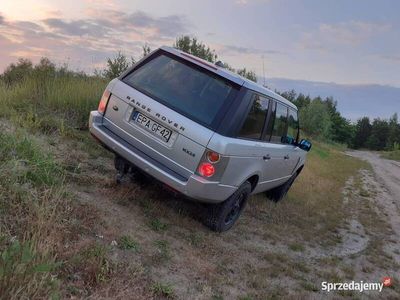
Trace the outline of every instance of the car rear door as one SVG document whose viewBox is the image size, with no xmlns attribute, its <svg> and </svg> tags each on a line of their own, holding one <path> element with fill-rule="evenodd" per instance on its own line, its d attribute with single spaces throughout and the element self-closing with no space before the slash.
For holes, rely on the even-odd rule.
<svg viewBox="0 0 400 300">
<path fill-rule="evenodd" d="M 253 141 L 251 148 L 252 154 L 257 156 L 259 166 L 261 171 L 261 175 L 258 182 L 258 186 L 257 190 L 261 191 L 269 188 L 277 178 L 285 176 L 282 168 L 283 158 L 282 151 L 283 145 L 273 144 L 263 138 L 265 135 L 265 131 L 269 131 L 266 121 L 271 113 L 270 110 L 273 109 L 273 104 L 272 100 L 262 95 L 254 93 L 253 100 L 250 110 L 240 131 L 237 137 L 248 140 Z"/>
</svg>

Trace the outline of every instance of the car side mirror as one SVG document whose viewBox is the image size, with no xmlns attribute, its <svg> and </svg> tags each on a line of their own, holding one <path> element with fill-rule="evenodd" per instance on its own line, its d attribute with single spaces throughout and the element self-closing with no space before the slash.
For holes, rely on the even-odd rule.
<svg viewBox="0 0 400 300">
<path fill-rule="evenodd" d="M 312 147 L 312 143 L 309 141 L 305 139 L 303 139 L 299 142 L 301 143 L 298 143 L 298 147 L 303 150 L 308 152 L 310 151 Z"/>
</svg>

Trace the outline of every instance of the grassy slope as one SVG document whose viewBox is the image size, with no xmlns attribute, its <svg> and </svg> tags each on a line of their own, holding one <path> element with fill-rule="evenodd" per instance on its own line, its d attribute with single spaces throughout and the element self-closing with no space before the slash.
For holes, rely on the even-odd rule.
<svg viewBox="0 0 400 300">
<path fill-rule="evenodd" d="M 135 183 L 122 187 L 114 185 L 112 179 L 112 157 L 95 144 L 84 129 L 89 110 L 96 107 L 104 85 L 100 80 L 68 78 L 41 80 L 36 78 L 10 89 L 0 86 L 0 115 L 14 126 L 1 135 L 0 144 L 0 230 L 0 268 L 0 294 L 7 297 L 38 297 L 45 295 L 108 297 L 118 295 L 123 298 L 134 293 L 138 299 L 155 296 L 186 298 L 193 295 L 202 298 L 260 298 L 298 294 L 307 297 L 318 289 L 319 278 L 345 278 L 347 264 L 342 264 L 335 255 L 315 260 L 305 253 L 323 252 L 342 244 L 340 232 L 352 214 L 344 202 L 342 191 L 348 177 L 356 178 L 359 168 L 369 168 L 364 163 L 344 155 L 334 147 L 316 143 L 308 158 L 306 166 L 287 199 L 283 203 L 276 204 L 266 201 L 263 195 L 253 196 L 241 220 L 232 231 L 221 235 L 210 232 L 193 219 L 198 213 L 196 206 L 175 199 L 157 187 Z M 365 213 L 365 228 L 374 231 L 371 221 L 378 220 L 371 210 Z M 281 280 L 285 280 L 289 290 L 282 289 Z M 373 270 L 381 267 L 374 265 L 368 267 Z"/>
<path fill-rule="evenodd" d="M 400 161 L 400 150 L 396 150 L 394 151 L 386 152 L 382 153 L 382 155 L 381 156 L 387 159 L 395 160 Z"/>
</svg>

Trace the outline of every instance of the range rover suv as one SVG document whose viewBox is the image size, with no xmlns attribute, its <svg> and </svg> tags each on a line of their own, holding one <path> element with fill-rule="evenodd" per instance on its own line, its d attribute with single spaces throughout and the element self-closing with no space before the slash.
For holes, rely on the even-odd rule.
<svg viewBox="0 0 400 300">
<path fill-rule="evenodd" d="M 271 200 L 278 201 L 283 198 L 304 166 L 307 151 L 312 147 L 306 139 L 299 142 L 299 125 L 296 105 L 266 88 L 218 66 L 173 48 L 161 46 L 108 84 L 99 103 L 98 110 L 90 113 L 89 125 L 91 134 L 104 146 L 115 154 L 115 164 L 120 176 L 131 170 L 139 170 L 192 199 L 208 203 L 205 222 L 212 230 L 220 232 L 232 227 L 243 210 L 249 195 L 264 192 Z"/>
</svg>

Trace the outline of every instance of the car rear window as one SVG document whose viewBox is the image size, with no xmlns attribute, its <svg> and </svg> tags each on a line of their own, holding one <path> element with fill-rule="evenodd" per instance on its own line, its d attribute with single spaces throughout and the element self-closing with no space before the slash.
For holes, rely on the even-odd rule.
<svg viewBox="0 0 400 300">
<path fill-rule="evenodd" d="M 224 105 L 225 106 L 236 90 L 234 84 L 224 79 L 213 73 L 175 58 L 168 55 L 160 54 L 129 74 L 122 81 L 169 107 L 181 113 L 186 116 L 210 127 L 213 123 Z"/>
</svg>

